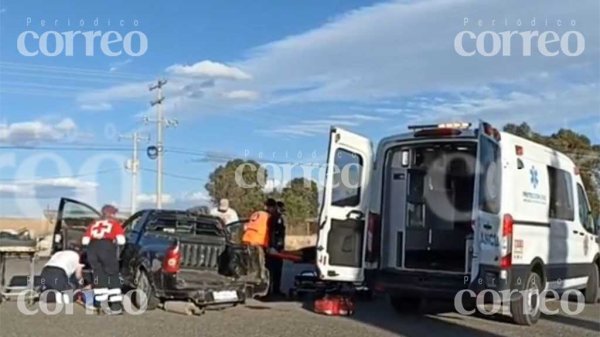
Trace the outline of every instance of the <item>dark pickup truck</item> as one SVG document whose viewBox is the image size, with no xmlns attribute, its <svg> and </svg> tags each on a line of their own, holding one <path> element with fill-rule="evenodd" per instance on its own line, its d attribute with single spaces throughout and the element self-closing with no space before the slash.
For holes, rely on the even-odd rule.
<svg viewBox="0 0 600 337">
<path fill-rule="evenodd" d="M 134 305 L 151 309 L 156 308 L 162 300 L 179 300 L 190 301 L 200 307 L 219 304 L 243 303 L 248 298 L 263 296 L 268 292 L 269 284 L 268 272 L 264 265 L 264 257 L 258 248 L 241 244 L 239 240 L 239 226 L 230 229 L 222 227 L 218 219 L 185 211 L 169 210 L 143 210 L 134 214 L 123 222 L 127 241 L 120 255 L 121 275 L 125 285 L 142 291 L 148 296 L 133 296 Z M 75 200 L 63 198 L 60 203 L 55 226 L 53 252 L 79 245 L 86 226 L 99 217 L 99 212 L 90 206 Z"/>
</svg>

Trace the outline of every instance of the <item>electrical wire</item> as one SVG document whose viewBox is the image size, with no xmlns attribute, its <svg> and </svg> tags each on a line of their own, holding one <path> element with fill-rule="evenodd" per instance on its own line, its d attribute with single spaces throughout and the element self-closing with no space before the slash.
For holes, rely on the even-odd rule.
<svg viewBox="0 0 600 337">
<path fill-rule="evenodd" d="M 195 177 L 177 174 L 167 172 L 163 171 L 163 175 L 166 176 L 180 179 L 198 181 L 208 181 L 208 179 L 204 178 Z M 156 169 L 145 168 L 141 168 L 142 171 L 157 173 Z"/>
<path fill-rule="evenodd" d="M 10 145 L 8 146 L 0 146 L 0 149 L 5 149 L 26 150 L 30 151 L 41 150 L 68 151 L 99 151 L 103 152 L 110 151 L 132 152 L 132 148 L 124 147 L 106 146 L 102 147 L 80 146 L 34 146 Z M 197 151 L 174 147 L 165 147 L 165 153 L 169 153 L 186 155 L 201 156 L 206 157 L 204 158 L 195 159 L 191 161 L 197 163 L 202 162 L 224 162 L 240 158 L 239 156 L 211 151 Z M 247 160 L 253 160 L 259 162 L 286 165 L 312 166 L 319 167 L 326 165 L 319 163 L 284 161 L 272 160 L 256 158 L 244 158 Z M 143 152 L 147 150 L 143 149 L 138 149 L 139 152 Z"/>
<path fill-rule="evenodd" d="M 44 150 L 67 151 L 100 151 L 104 152 L 109 151 L 121 151 L 132 152 L 131 148 L 123 147 L 103 147 L 65 146 L 36 146 L 14 145 L 10 145 L 8 146 L 0 146 L 0 149 L 7 149 L 22 150 L 31 151 Z"/>
<path fill-rule="evenodd" d="M 58 179 L 79 178 L 88 176 L 92 176 L 96 175 L 103 174 L 115 171 L 121 171 L 121 168 L 114 168 L 110 169 L 99 170 L 94 172 L 78 174 L 67 176 L 58 176 L 42 177 L 44 178 L 39 177 L 33 178 L 26 180 L 17 180 L 5 178 L 0 178 L 0 182 L 1 181 L 16 183 L 29 183 L 33 181 L 39 180 Z"/>
</svg>

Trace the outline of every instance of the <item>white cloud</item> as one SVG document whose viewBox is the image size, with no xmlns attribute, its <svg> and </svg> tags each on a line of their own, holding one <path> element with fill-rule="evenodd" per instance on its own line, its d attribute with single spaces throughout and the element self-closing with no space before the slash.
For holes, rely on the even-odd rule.
<svg viewBox="0 0 600 337">
<path fill-rule="evenodd" d="M 98 186 L 97 182 L 80 180 L 75 178 L 43 178 L 34 180 L 13 182 L 5 184 L 0 184 L 0 197 L 3 198 L 55 198 L 74 195 L 94 191 Z"/>
<path fill-rule="evenodd" d="M 153 97 L 149 90 L 149 82 L 132 82 L 118 85 L 102 89 L 87 91 L 78 96 L 77 100 L 81 105 L 94 106 L 105 104 L 109 102 L 124 101 L 126 100 L 145 99 L 149 100 Z"/>
<path fill-rule="evenodd" d="M 285 125 L 269 129 L 258 130 L 261 133 L 278 137 L 283 136 L 291 138 L 315 136 L 315 135 L 326 134 L 332 126 L 345 127 L 356 127 L 367 122 L 376 122 L 385 120 L 384 118 L 377 116 L 372 116 L 360 114 L 342 114 L 340 115 L 332 115 L 324 119 L 307 120 L 303 120 L 296 123 L 287 123 Z"/>
<path fill-rule="evenodd" d="M 185 193 L 181 199 L 184 201 L 188 202 L 199 203 L 206 203 L 210 201 L 210 197 L 206 191 L 196 191 L 198 192 L 193 192 Z"/>
<path fill-rule="evenodd" d="M 43 179 L 38 179 L 29 183 L 35 186 L 41 186 L 60 187 L 80 189 L 95 189 L 98 185 L 96 182 L 84 181 L 74 178 L 47 178 L 49 179 L 41 178 Z"/>
<path fill-rule="evenodd" d="M 233 91 L 226 92 L 222 95 L 228 99 L 241 100 L 248 100 L 250 101 L 257 100 L 260 96 L 258 92 L 249 90 L 235 90 Z"/>
<path fill-rule="evenodd" d="M 447 95 L 467 96 L 474 91 L 496 86 L 512 87 L 518 85 L 542 92 L 550 89 L 556 92 L 567 91 L 572 84 L 598 83 L 598 68 L 600 32 L 597 27 L 599 4 L 596 0 L 586 0 L 573 3 L 555 1 L 539 6 L 539 1 L 498 0 L 486 2 L 485 7 L 476 0 L 427 0 L 413 3 L 401 0 L 377 4 L 345 13 L 314 29 L 260 46 L 249 51 L 243 59 L 227 64 L 206 60 L 190 65 L 175 64 L 166 69 L 170 83 L 165 87 L 166 97 L 165 110 L 180 113 L 215 113 L 232 110 L 233 102 L 247 108 L 248 100 L 233 100 L 228 98 L 252 98 L 256 107 L 265 108 L 277 104 L 300 104 L 328 102 L 341 104 L 379 106 L 364 114 L 397 115 L 400 121 L 421 116 L 419 99 L 440 107 L 429 109 L 428 119 L 444 115 L 445 109 L 454 108 L 454 112 L 462 107 L 445 100 Z M 586 43 L 585 53 L 577 57 L 545 57 L 536 52 L 530 57 L 519 56 L 522 41 L 515 39 L 512 45 L 513 56 L 484 57 L 461 57 L 454 51 L 454 38 L 458 32 L 468 29 L 478 33 L 485 30 L 500 32 L 507 30 L 552 30 L 561 34 L 574 28 L 565 25 L 558 27 L 551 21 L 555 18 L 577 21 L 575 29 L 583 33 Z M 80 97 L 86 104 L 132 99 L 151 100 L 145 83 L 132 83 L 85 94 Z M 292 124 L 288 119 L 282 127 L 260 132 L 292 136 L 308 136 L 327 132 L 326 118 L 307 123 Z M 194 88 L 189 86 L 199 79 L 217 79 L 210 87 Z M 341 126 L 358 126 L 361 122 L 360 117 L 346 121 L 329 117 Z M 516 18 L 528 22 L 535 17 L 538 24 L 535 28 L 516 25 Z M 483 19 L 489 26 L 478 27 L 477 19 Z M 220 79 L 244 79 L 243 83 Z M 463 24 L 465 17 L 471 19 L 467 27 Z M 502 21 L 505 17 L 510 21 L 507 28 Z M 520 119 L 529 118 L 526 114 L 520 114 Z M 484 102 L 488 108 L 495 102 Z M 551 18 L 545 27 L 544 18 Z M 489 25 L 494 18 L 497 26 Z M 556 109 L 546 103 L 546 109 Z M 495 97 L 503 101 L 507 97 Z"/>
<path fill-rule="evenodd" d="M 238 80 L 250 79 L 251 76 L 238 68 L 209 60 L 204 60 L 191 65 L 186 65 L 176 64 L 168 67 L 166 71 L 174 75 L 184 76 L 212 78 Z"/>
<path fill-rule="evenodd" d="M 123 67 L 128 64 L 132 62 L 132 60 L 133 59 L 129 58 L 122 61 L 116 62 L 110 64 L 109 72 L 115 72 Z"/>
<path fill-rule="evenodd" d="M 59 131 L 66 132 L 71 132 L 76 130 L 77 126 L 73 120 L 69 118 L 65 118 L 55 125 L 55 129 Z"/>
<path fill-rule="evenodd" d="M 110 103 L 104 102 L 99 102 L 101 103 L 93 104 L 83 104 L 79 107 L 83 110 L 94 111 L 107 111 L 112 109 L 112 105 Z"/>
<path fill-rule="evenodd" d="M 55 142 L 64 140 L 77 135 L 77 125 L 71 118 L 64 118 L 56 123 L 52 123 L 43 121 L 36 121 L 20 122 L 9 124 L 0 124 L 0 143 L 6 143 L 20 145 L 27 145 L 42 142 Z"/>
<path fill-rule="evenodd" d="M 23 190 L 16 184 L 0 184 L 0 195 L 15 195 L 19 193 L 19 192 Z"/>
<path fill-rule="evenodd" d="M 489 1 L 484 7 L 476 0 L 451 1 L 447 0 L 431 0 L 411 3 L 395 1 L 358 9 L 341 16 L 318 28 L 258 47 L 244 60 L 235 65 L 253 74 L 254 79 L 248 83 L 250 89 L 265 92 L 299 88 L 309 88 L 285 94 L 278 102 L 335 101 L 377 101 L 387 97 L 401 97 L 427 92 L 445 91 L 458 92 L 493 83 L 508 83 L 532 74 L 550 74 L 576 64 L 597 64 L 599 57 L 597 20 L 598 1 L 581 1 L 574 4 L 563 2 L 552 2 L 540 7 L 538 2 L 506 1 Z M 556 56 L 548 57 L 537 54 L 527 57 L 515 55 L 508 57 L 461 57 L 454 51 L 454 39 L 457 33 L 466 29 L 477 31 L 531 30 L 530 26 L 519 28 L 514 24 L 506 28 L 498 23 L 496 27 L 477 27 L 475 20 L 481 19 L 490 21 L 501 17 L 514 18 L 555 18 L 576 19 L 577 29 L 585 35 L 586 51 L 579 57 Z M 573 27 L 538 27 L 539 30 L 551 29 L 561 33 Z M 464 28 L 463 21 L 465 17 L 471 18 L 472 24 Z M 512 47 L 513 53 L 519 53 L 519 44 L 515 41 Z"/>
<path fill-rule="evenodd" d="M 385 118 L 378 116 L 373 115 L 357 114 L 343 114 L 339 115 L 334 115 L 330 117 L 333 118 L 337 120 L 348 120 L 363 121 L 368 122 L 379 121 L 383 121 L 386 119 Z"/>
<path fill-rule="evenodd" d="M 155 204 L 157 199 L 155 194 L 139 194 L 137 197 L 137 201 L 142 204 Z M 172 204 L 175 202 L 175 198 L 172 195 L 163 193 L 162 196 L 161 200 L 163 204 Z"/>
<path fill-rule="evenodd" d="M 456 100 L 447 101 L 443 103 L 422 102 L 418 106 L 419 113 L 408 120 L 407 124 L 414 123 L 461 121 L 473 121 L 477 119 L 483 119 L 498 124 L 526 121 L 538 130 L 555 130 L 559 128 L 574 128 L 574 123 L 596 116 L 600 120 L 600 97 L 598 84 L 593 83 L 589 84 L 573 85 L 560 89 L 551 89 L 532 93 L 520 91 L 513 91 L 503 95 L 493 91 L 487 92 L 483 95 L 465 95 Z M 400 126 L 404 130 L 404 125 Z"/>
</svg>

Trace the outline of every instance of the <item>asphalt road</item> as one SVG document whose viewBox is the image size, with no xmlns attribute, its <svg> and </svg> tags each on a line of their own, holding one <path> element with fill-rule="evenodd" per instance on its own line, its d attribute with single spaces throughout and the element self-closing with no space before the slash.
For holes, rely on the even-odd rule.
<svg viewBox="0 0 600 337">
<path fill-rule="evenodd" d="M 207 311 L 203 316 L 185 316 L 159 310 L 147 312 L 140 316 L 106 316 L 86 315 L 82 307 L 76 306 L 74 315 L 62 314 L 51 316 L 40 313 L 30 316 L 20 313 L 15 302 L 5 302 L 0 305 L 0 335 L 4 337 L 21 336 L 116 336 L 142 336 L 146 337 L 171 335 L 184 336 L 234 336 L 257 337 L 282 336 L 345 336 L 405 336 L 410 337 L 433 336 L 482 336 L 486 337 L 507 336 L 600 336 L 600 305 L 588 305 L 580 315 L 573 317 L 561 315 L 543 317 L 534 327 L 520 327 L 508 322 L 500 316 L 492 319 L 458 315 L 449 311 L 426 315 L 403 315 L 395 313 L 383 298 L 368 302 L 358 302 L 356 315 L 349 317 L 326 317 L 311 312 L 308 304 L 289 302 L 266 303 L 250 300 L 247 305 L 216 311 Z M 8 262 L 9 274 L 23 274 L 26 266 L 23 260 Z M 284 278 L 284 287 L 289 284 L 293 273 L 292 268 L 288 268 L 288 276 Z M 304 268 L 296 265 L 296 271 Z"/>
</svg>

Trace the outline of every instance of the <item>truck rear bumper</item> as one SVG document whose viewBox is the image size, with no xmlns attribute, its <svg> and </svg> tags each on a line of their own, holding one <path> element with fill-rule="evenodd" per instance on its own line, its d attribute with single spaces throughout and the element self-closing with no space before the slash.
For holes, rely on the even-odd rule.
<svg viewBox="0 0 600 337">
<path fill-rule="evenodd" d="M 173 290 L 175 289 L 164 290 L 160 296 L 165 299 L 174 300 L 191 301 L 200 306 L 205 306 L 225 304 L 230 304 L 243 303 L 246 299 L 246 294 L 244 289 L 229 289 L 226 288 L 222 289 L 183 289 Z"/>
<path fill-rule="evenodd" d="M 462 296 L 466 297 L 478 294 L 487 290 L 498 292 L 514 290 L 522 290 L 526 281 L 530 266 L 514 266 L 510 270 L 506 270 L 502 276 L 502 272 L 498 267 L 481 265 L 479 269 L 479 274 L 477 278 L 472 280 L 468 274 L 454 274 L 419 271 L 414 271 L 391 269 L 380 270 L 375 277 L 375 289 L 393 295 L 420 298 L 454 299 L 461 290 L 469 290 L 473 292 Z M 488 293 L 484 296 L 485 302 L 491 302 L 493 297 Z"/>
<path fill-rule="evenodd" d="M 377 274 L 375 284 L 375 289 L 389 294 L 393 296 L 402 296 L 420 298 L 453 299 L 459 291 L 470 288 L 469 275 L 439 273 L 419 271 L 406 271 L 391 269 L 382 269 Z"/>
<path fill-rule="evenodd" d="M 207 273 L 184 273 L 178 276 L 162 274 L 162 289 L 157 290 L 157 295 L 163 299 L 176 300 L 189 300 L 200 306 L 233 303 L 240 303 L 246 301 L 246 285 L 242 282 L 237 282 L 229 280 L 225 281 L 225 277 L 218 275 L 214 275 L 211 277 L 203 278 L 198 276 L 204 274 L 205 277 Z"/>
</svg>

